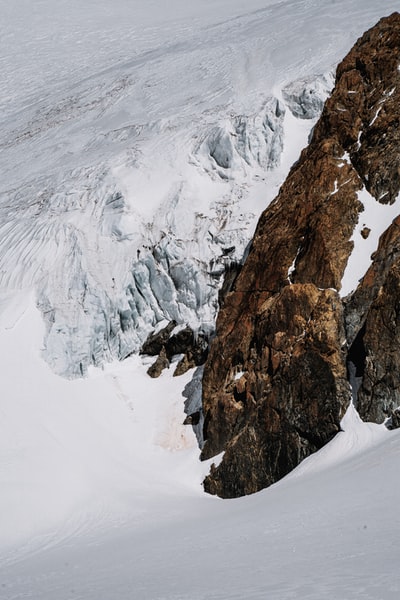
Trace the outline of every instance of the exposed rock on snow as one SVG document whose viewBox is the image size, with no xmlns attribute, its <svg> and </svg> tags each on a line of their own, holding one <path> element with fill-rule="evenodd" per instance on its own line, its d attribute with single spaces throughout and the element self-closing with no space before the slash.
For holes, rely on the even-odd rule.
<svg viewBox="0 0 400 600">
<path fill-rule="evenodd" d="M 151 356 L 154 356 L 159 354 L 168 341 L 171 334 L 175 330 L 177 323 L 174 321 L 172 321 L 160 330 L 149 335 L 149 336 L 143 345 L 141 351 L 142 354 L 147 354 Z"/>
<path fill-rule="evenodd" d="M 185 409 L 185 413 L 188 415 L 184 423 L 192 426 L 198 442 L 199 447 L 202 448 L 204 443 L 203 431 L 204 427 L 204 416 L 202 406 L 202 381 L 204 370 L 204 366 L 201 366 L 196 369 L 190 382 L 185 387 L 183 391 L 183 396 L 186 398 L 184 407 Z"/>
<path fill-rule="evenodd" d="M 244 314 L 238 325 L 238 337 L 232 335 L 218 349 L 227 361 L 233 353 L 233 359 L 222 376 L 220 360 L 216 365 L 215 354 L 209 359 L 215 364 L 207 365 L 203 386 L 205 400 L 210 396 L 210 384 L 216 385 L 214 368 L 219 368 L 219 375 L 226 386 L 222 393 L 218 391 L 218 403 L 214 406 L 205 403 L 205 444 L 202 457 L 209 457 L 211 447 L 214 452 L 226 448 L 222 463 L 205 481 L 205 490 L 223 497 L 230 497 L 250 493 L 268 485 L 283 476 L 304 458 L 325 444 L 339 431 L 339 425 L 349 398 L 349 387 L 347 383 L 343 351 L 339 341 L 344 339 L 341 304 L 334 290 L 319 290 L 314 284 L 295 284 L 284 287 L 278 297 L 264 296 L 263 304 L 254 316 L 254 330 L 248 314 Z M 236 371 L 243 371 L 243 375 L 237 380 Z"/>
<path fill-rule="evenodd" d="M 152 377 L 160 375 L 163 368 L 168 368 L 171 359 L 178 355 L 183 355 L 175 370 L 174 375 L 181 375 L 190 369 L 204 364 L 208 354 L 208 335 L 203 332 L 194 332 L 189 326 L 176 328 L 176 322 L 173 321 L 157 333 L 151 334 L 142 347 L 141 353 L 152 356 L 159 355 L 155 363 L 150 367 L 148 372 Z"/>
<path fill-rule="evenodd" d="M 165 348 L 162 347 L 158 356 L 156 360 L 149 368 L 147 372 L 150 377 L 155 378 L 159 377 L 164 369 L 169 367 L 170 363 L 167 357 Z"/>
<path fill-rule="evenodd" d="M 396 13 L 379 23 L 362 37 L 337 69 L 336 85 L 315 128 L 310 144 L 293 167 L 278 196 L 260 218 L 249 255 L 218 316 L 216 338 L 212 344 L 203 379 L 204 443 L 202 457 L 206 459 L 225 451 L 222 462 L 210 472 L 204 483 L 205 490 L 226 498 L 257 491 L 282 477 L 305 457 L 329 441 L 340 430 L 340 421 L 350 401 L 351 393 L 346 371 L 346 335 L 343 305 L 338 293 L 346 266 L 355 244 L 352 236 L 364 206 L 357 194 L 364 184 L 378 202 L 394 202 L 399 190 L 400 157 L 397 128 L 399 97 L 400 15 Z M 397 306 L 399 285 L 397 258 L 398 225 L 396 221 L 383 238 L 370 270 L 345 310 L 350 345 L 359 333 L 363 338 L 365 357 L 352 356 L 364 375 L 358 392 L 358 404 L 362 417 L 380 421 L 399 405 L 398 356 Z M 292 91 L 285 92 L 298 107 L 311 95 Z"/>
</svg>

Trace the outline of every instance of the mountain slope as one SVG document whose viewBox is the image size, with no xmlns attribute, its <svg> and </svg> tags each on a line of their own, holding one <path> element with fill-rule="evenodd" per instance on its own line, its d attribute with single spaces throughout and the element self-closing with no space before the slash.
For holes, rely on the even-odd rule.
<svg viewBox="0 0 400 600">
<path fill-rule="evenodd" d="M 224 502 L 203 493 L 201 483 L 210 464 L 199 462 L 196 439 L 184 421 L 182 390 L 193 372 L 173 379 L 174 364 L 155 381 L 145 375 L 150 362 L 133 354 L 121 362 L 112 360 L 138 348 L 149 332 L 179 311 L 181 322 L 213 329 L 223 262 L 223 251 L 236 244 L 236 259 L 241 259 L 262 209 L 275 195 L 306 140 L 330 87 L 330 72 L 358 37 L 382 15 L 397 9 L 397 2 L 296 0 L 280 2 L 249 1 L 161 2 L 59 2 L 22 0 L 3 4 L 0 41 L 3 60 L 1 127 L 0 345 L 2 370 L 0 404 L 0 594 L 5 600 L 28 598 L 63 600 L 253 598 L 358 598 L 393 600 L 400 593 L 395 564 L 398 525 L 396 516 L 398 432 L 360 422 L 352 411 L 344 416 L 344 431 L 285 480 L 255 496 Z M 268 137 L 268 108 L 284 105 L 285 117 L 270 122 L 281 136 Z M 267 138 L 275 149 L 283 148 L 278 168 L 267 169 Z M 168 283 L 178 271 L 189 275 L 179 290 Z M 231 142 L 213 151 L 215 139 Z M 176 270 L 188 258 L 193 269 Z M 210 264 L 217 266 L 211 279 Z"/>
<path fill-rule="evenodd" d="M 396 575 L 398 518 L 392 506 L 399 493 L 398 478 L 387 475 L 396 472 L 400 449 L 400 432 L 362 423 L 354 412 L 346 415 L 345 430 L 320 452 L 305 460 L 289 477 L 257 495 L 232 501 L 221 501 L 202 493 L 200 469 L 195 472 L 195 443 L 186 427 L 187 442 L 194 445 L 186 449 L 179 421 L 179 380 L 167 374 L 150 386 L 142 367 L 131 359 L 102 373 L 92 373 L 88 380 L 65 381 L 53 375 L 33 351 L 42 332 L 40 313 L 30 304 L 9 336 L 26 341 L 21 359 L 31 361 L 29 385 L 34 391 L 22 398 L 17 389 L 9 397 L 7 429 L 2 430 L 2 441 L 7 433 L 12 479 L 3 480 L 8 466 L 1 462 L 1 538 L 0 583 L 4 600 L 30 597 L 45 600 L 135 598 L 139 600 L 190 598 L 194 600 L 277 597 L 288 600 L 294 596 L 306 599 L 349 597 L 394 600 L 399 593 L 400 583 Z M 14 384 L 17 378 L 10 368 L 21 353 L 20 346 L 7 346 L 1 360 Z"/>
<path fill-rule="evenodd" d="M 382 242 L 364 282 L 344 307 L 339 295 L 345 270 L 357 242 L 351 240 L 356 224 L 363 219 L 363 198 L 370 193 L 373 202 L 398 207 L 399 179 L 398 111 L 400 88 L 400 14 L 393 13 L 363 35 L 337 69 L 335 86 L 314 129 L 310 143 L 292 168 L 277 197 L 260 218 L 248 257 L 218 316 L 217 331 L 205 368 L 203 382 L 204 436 L 203 458 L 208 458 L 225 451 L 222 463 L 205 480 L 206 490 L 228 498 L 254 492 L 281 478 L 304 458 L 324 445 L 340 430 L 340 422 L 351 400 L 350 373 L 356 363 L 356 377 L 362 378 L 360 394 L 353 384 L 353 394 L 363 417 L 383 422 L 399 405 L 396 371 L 399 342 L 397 331 L 397 219 L 387 233 L 389 244 Z M 371 224 L 372 229 L 380 226 L 382 232 L 390 223 L 394 210 L 382 211 L 381 222 Z M 382 339 L 387 340 L 387 354 L 383 353 Z M 371 230 L 365 226 L 361 244 Z M 352 345 L 357 335 L 360 350 Z"/>
<path fill-rule="evenodd" d="M 231 259 L 240 261 L 262 209 L 273 197 L 303 145 L 313 122 L 299 119 L 293 136 L 291 115 L 277 117 L 273 99 L 295 80 L 307 95 L 312 77 L 329 72 L 350 46 L 354 38 L 380 14 L 381 8 L 368 3 L 292 2 L 264 2 L 252 0 L 245 10 L 241 2 L 186 3 L 176 0 L 167 10 L 158 3 L 153 20 L 139 2 L 121 3 L 111 11 L 106 3 L 99 3 L 95 11 L 76 2 L 62 2 L 56 15 L 47 0 L 43 0 L 29 25 L 22 7 L 7 7 L 8 20 L 2 23 L 6 72 L 3 82 L 0 209 L 1 225 L 0 269 L 5 289 L 35 287 L 47 327 L 44 357 L 55 371 L 69 377 L 84 375 L 89 365 L 127 356 L 138 349 L 148 334 L 162 319 L 174 319 L 208 331 L 214 327 L 218 289 L 225 266 L 223 249 L 236 247 Z M 312 88 L 322 101 L 330 88 L 330 82 Z M 24 27 L 33 33 L 20 37 L 20 44 L 6 43 Z M 39 15 L 53 15 L 45 29 Z M 343 5 L 348 25 L 343 28 Z M 52 37 L 58 39 L 49 55 Z"/>
</svg>

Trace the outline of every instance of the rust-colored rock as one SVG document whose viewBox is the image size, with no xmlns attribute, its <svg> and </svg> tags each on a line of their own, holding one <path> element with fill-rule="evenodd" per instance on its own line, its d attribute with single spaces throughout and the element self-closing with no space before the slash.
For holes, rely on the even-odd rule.
<svg viewBox="0 0 400 600">
<path fill-rule="evenodd" d="M 400 296 L 400 261 L 392 266 L 367 315 L 363 333 L 363 342 L 365 353 L 365 363 L 363 377 L 357 399 L 357 407 L 361 417 L 365 420 L 381 423 L 391 416 L 393 410 L 400 407 Z"/>
<path fill-rule="evenodd" d="M 398 150 L 400 139 L 399 114 L 400 94 L 400 74 L 398 68 L 400 56 L 400 13 L 395 13 L 389 17 L 382 19 L 378 24 L 363 35 L 337 69 L 335 93 L 327 100 L 323 114 L 316 128 L 315 139 L 325 139 L 334 128 L 338 133 L 338 141 L 349 151 L 352 162 L 361 176 L 368 191 L 381 202 L 392 204 L 400 191 L 400 156 Z"/>
<path fill-rule="evenodd" d="M 204 444 L 202 456 L 205 460 L 225 450 L 222 462 L 212 469 L 204 483 L 206 491 L 225 497 L 233 497 L 255 492 L 282 477 L 304 458 L 328 442 L 340 429 L 340 422 L 351 396 L 346 367 L 347 351 L 343 303 L 339 295 L 343 273 L 353 246 L 351 238 L 362 207 L 357 194 L 363 185 L 381 202 L 393 202 L 400 188 L 400 135 L 396 122 L 400 100 L 400 14 L 394 13 L 364 35 L 338 68 L 335 88 L 314 131 L 312 140 L 292 169 L 278 196 L 260 218 L 249 255 L 230 292 L 226 296 L 217 321 L 217 334 L 210 351 L 203 378 Z M 368 376 L 376 395 L 388 393 L 386 388 L 379 387 L 381 372 L 374 366 L 369 370 L 368 357 L 375 357 L 378 349 L 376 332 L 396 313 L 396 300 L 388 298 L 399 284 L 397 260 L 397 225 L 393 225 L 382 248 L 360 288 L 346 306 L 346 322 L 350 344 L 363 332 L 367 355 L 360 399 L 369 393 Z M 396 364 L 392 359 L 398 337 L 397 324 L 386 339 L 387 357 L 383 370 L 386 374 Z M 386 407 L 388 411 L 395 408 L 399 386 L 396 377 L 386 378 L 385 385 L 396 391 Z"/>
</svg>

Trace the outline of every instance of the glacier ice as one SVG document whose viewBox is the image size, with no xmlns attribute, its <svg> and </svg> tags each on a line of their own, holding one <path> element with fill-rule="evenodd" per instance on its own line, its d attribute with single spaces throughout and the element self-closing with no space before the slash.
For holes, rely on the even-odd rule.
<svg viewBox="0 0 400 600">
<path fill-rule="evenodd" d="M 265 100 L 260 109 L 254 115 L 234 115 L 205 133 L 195 152 L 196 157 L 206 170 L 212 173 L 214 170 L 221 178 L 234 178 L 239 173 L 246 173 L 246 167 L 260 167 L 265 170 L 274 168 L 278 166 L 283 148 L 283 123 L 285 112 L 285 108 L 282 102 L 273 96 Z"/>
<path fill-rule="evenodd" d="M 66 167 L 9 189 L 2 194 L 0 207 L 1 215 L 0 266 L 4 281 L 11 288 L 34 286 L 37 291 L 37 302 L 47 325 L 43 353 L 45 358 L 55 372 L 66 377 L 84 376 L 90 364 L 99 365 L 116 358 L 121 359 L 137 351 L 150 332 L 163 320 L 187 324 L 195 331 L 212 332 L 218 307 L 218 292 L 227 269 L 241 261 L 252 234 L 257 216 L 245 203 L 254 181 L 263 180 L 278 166 L 284 146 L 285 105 L 275 97 L 267 97 L 252 115 L 234 115 L 199 125 L 196 134 L 187 139 L 186 132 L 178 129 L 173 133 L 162 125 L 133 150 L 125 150 L 107 158 L 72 168 Z M 167 144 L 173 142 L 178 156 L 163 156 L 158 170 L 154 167 L 153 136 Z M 22 208 L 9 216 L 13 205 Z"/>
<path fill-rule="evenodd" d="M 283 88 L 282 93 L 284 99 L 287 105 L 295 117 L 302 119 L 313 119 L 319 116 L 322 110 L 325 101 L 334 86 L 334 77 L 333 72 L 315 77 L 309 77 L 291 82 Z"/>
<path fill-rule="evenodd" d="M 288 158 L 300 151 L 303 138 L 288 139 L 289 112 L 315 89 L 317 99 L 326 93 L 328 79 L 306 80 L 295 85 L 293 95 L 274 94 L 264 81 L 272 77 L 266 71 L 265 27 L 269 27 L 267 13 L 247 16 L 239 32 L 235 20 L 201 31 L 200 41 L 188 31 L 179 42 L 170 42 L 160 50 L 141 53 L 85 78 L 73 76 L 66 89 L 61 83 L 13 114 L 3 123 L 2 162 L 3 185 L 0 194 L 0 282 L 5 289 L 36 289 L 37 302 L 47 326 L 42 355 L 56 373 L 70 378 L 85 375 L 89 365 L 126 357 L 138 351 L 148 334 L 162 322 L 174 320 L 195 330 L 212 333 L 218 308 L 218 294 L 226 272 L 241 261 L 252 236 L 258 216 L 274 196 L 290 165 Z M 234 30 L 237 37 L 233 54 L 225 52 Z M 180 72 L 179 79 L 172 85 L 168 75 Z M 253 68 L 249 70 L 246 62 L 251 54 Z M 256 38 L 245 33 L 250 26 Z M 313 115 L 321 106 L 312 104 Z"/>
</svg>

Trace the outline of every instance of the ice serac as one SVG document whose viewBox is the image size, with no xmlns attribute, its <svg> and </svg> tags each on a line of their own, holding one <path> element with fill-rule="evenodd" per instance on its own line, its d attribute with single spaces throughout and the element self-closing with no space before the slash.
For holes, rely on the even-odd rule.
<svg viewBox="0 0 400 600">
<path fill-rule="evenodd" d="M 357 374 L 363 380 L 358 394 L 362 417 L 376 420 L 398 405 L 398 363 L 399 329 L 396 323 L 399 311 L 399 225 L 396 221 L 382 238 L 373 263 L 357 291 L 344 301 L 339 294 L 344 272 L 355 244 L 353 234 L 363 209 L 358 192 L 365 189 L 380 203 L 393 203 L 398 195 L 400 166 L 398 115 L 400 87 L 400 15 L 395 13 L 364 34 L 337 69 L 335 87 L 314 130 L 310 143 L 293 166 L 277 197 L 260 218 L 248 257 L 218 315 L 216 339 L 212 343 L 203 378 L 204 444 L 201 458 L 208 459 L 224 451 L 224 456 L 218 467 L 213 466 L 204 483 L 205 491 L 224 497 L 234 497 L 255 492 L 281 478 L 307 456 L 331 440 L 340 429 L 341 419 L 351 399 L 347 360 L 356 360 Z M 379 359 L 379 338 L 382 328 L 387 328 L 384 336 L 385 358 Z M 379 407 L 388 396 L 387 387 L 391 387 L 389 406 Z"/>
</svg>

